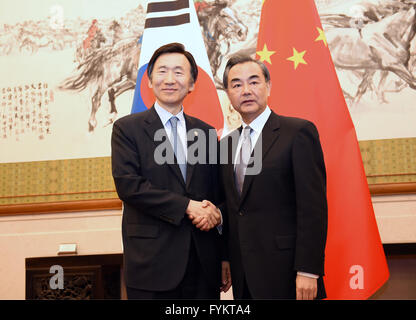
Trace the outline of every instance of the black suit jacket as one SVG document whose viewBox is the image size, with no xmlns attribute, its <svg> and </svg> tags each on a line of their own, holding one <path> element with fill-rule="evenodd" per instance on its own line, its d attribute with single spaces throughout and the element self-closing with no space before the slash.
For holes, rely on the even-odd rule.
<svg viewBox="0 0 416 320">
<path fill-rule="evenodd" d="M 207 278 L 211 285 L 219 288 L 221 271 L 220 244 L 220 236 L 215 228 L 206 233 L 193 226 L 185 212 L 190 199 L 201 201 L 206 199 L 218 204 L 218 166 L 214 164 L 187 164 L 187 182 L 183 180 L 178 164 L 157 164 L 154 157 L 154 151 L 163 141 L 156 142 L 154 137 L 157 130 L 164 130 L 163 124 L 153 107 L 147 111 L 122 117 L 114 123 L 112 137 L 112 172 L 118 195 L 123 202 L 122 235 L 123 239 L 126 285 L 133 288 L 154 291 L 166 291 L 175 288 L 183 278 L 188 260 L 191 237 L 193 237 L 197 252 Z M 208 130 L 213 128 L 198 119 L 185 115 L 187 131 L 200 129 L 208 136 Z M 206 155 L 208 160 L 208 145 Z"/>
<path fill-rule="evenodd" d="M 276 298 L 291 299 L 296 297 L 295 279 L 297 270 L 322 276 L 318 280 L 318 298 L 326 297 L 322 277 L 324 270 L 324 250 L 326 241 L 327 221 L 326 176 L 324 161 L 317 129 L 311 122 L 295 118 L 279 116 L 272 112 L 263 129 L 262 136 L 255 145 L 257 149 L 262 142 L 262 169 L 258 175 L 245 175 L 241 198 L 235 186 L 234 167 L 234 155 L 241 129 L 234 131 L 221 140 L 222 152 L 228 147 L 228 164 L 222 165 L 221 174 L 226 201 L 228 246 L 231 267 L 234 298 L 242 298 L 244 276 L 253 299 L 271 299 Z"/>
</svg>

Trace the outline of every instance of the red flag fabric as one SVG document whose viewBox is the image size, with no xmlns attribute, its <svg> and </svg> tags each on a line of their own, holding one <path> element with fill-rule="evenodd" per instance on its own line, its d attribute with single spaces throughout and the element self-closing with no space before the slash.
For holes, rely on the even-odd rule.
<svg viewBox="0 0 416 320">
<path fill-rule="evenodd" d="M 317 10 L 313 0 L 292 1 L 280 1 L 264 0 L 262 9 L 257 48 L 257 54 L 260 60 L 265 62 L 271 74 L 272 87 L 268 105 L 278 114 L 303 118 L 311 121 L 318 127 L 327 170 L 328 232 L 325 254 L 325 283 L 328 299 L 366 299 L 376 292 L 388 279 L 389 273 L 384 252 L 378 230 L 355 130 L 333 64 Z"/>
</svg>

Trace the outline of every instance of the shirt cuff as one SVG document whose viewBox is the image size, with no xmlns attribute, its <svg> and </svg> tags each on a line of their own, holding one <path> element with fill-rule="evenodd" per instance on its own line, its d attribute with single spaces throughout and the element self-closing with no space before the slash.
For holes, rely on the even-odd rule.
<svg viewBox="0 0 416 320">
<path fill-rule="evenodd" d="M 220 213 L 221 220 L 219 225 L 216 227 L 220 235 L 222 235 L 223 221 L 223 219 L 222 214 L 220 209 L 218 207 L 218 209 Z"/>
<path fill-rule="evenodd" d="M 316 279 L 320 278 L 319 277 L 319 275 L 312 274 L 310 273 L 302 272 L 298 271 L 297 274 L 298 275 L 300 275 Z"/>
</svg>

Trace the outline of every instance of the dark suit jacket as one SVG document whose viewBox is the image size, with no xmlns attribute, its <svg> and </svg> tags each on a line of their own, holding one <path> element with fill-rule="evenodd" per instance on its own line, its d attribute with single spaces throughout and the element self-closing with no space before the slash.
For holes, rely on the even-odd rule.
<svg viewBox="0 0 416 320">
<path fill-rule="evenodd" d="M 232 284 L 235 298 L 242 298 L 244 276 L 253 299 L 281 298 L 286 299 L 296 298 L 295 281 L 297 270 L 322 276 L 324 272 L 324 250 L 326 241 L 327 221 L 326 176 L 323 156 L 317 130 L 311 122 L 301 119 L 279 116 L 272 112 L 263 129 L 262 136 L 255 145 L 257 149 L 262 141 L 262 169 L 258 175 L 246 175 L 241 198 L 235 186 L 233 157 L 241 130 L 236 130 L 221 140 L 221 147 L 228 146 L 228 164 L 222 166 L 221 172 L 226 201 L 228 243 L 232 277 Z M 318 280 L 318 298 L 325 298 L 325 290 L 321 276 Z M 231 147 L 231 142 L 234 137 L 235 144 Z"/>
<path fill-rule="evenodd" d="M 133 288 L 154 291 L 166 291 L 175 288 L 183 278 L 188 260 L 191 237 L 193 237 L 197 252 L 209 282 L 219 288 L 221 271 L 220 252 L 220 236 L 215 228 L 206 233 L 193 226 L 185 212 L 190 199 L 201 201 L 207 199 L 216 204 L 218 197 L 218 166 L 214 164 L 196 164 L 187 166 L 187 182 L 184 183 L 178 164 L 156 164 L 154 157 L 155 148 L 162 142 L 154 141 L 155 132 L 159 129 L 165 130 L 156 110 L 152 108 L 147 111 L 122 117 L 114 123 L 112 137 L 112 172 L 118 195 L 123 202 L 122 234 L 123 238 L 126 285 Z M 185 115 L 187 131 L 195 129 L 203 130 L 207 137 L 210 126 L 198 119 Z M 208 160 L 208 145 L 206 155 Z"/>
</svg>

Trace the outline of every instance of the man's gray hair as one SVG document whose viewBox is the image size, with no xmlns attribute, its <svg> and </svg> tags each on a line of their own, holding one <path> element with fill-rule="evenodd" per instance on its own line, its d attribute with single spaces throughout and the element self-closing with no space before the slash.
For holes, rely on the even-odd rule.
<svg viewBox="0 0 416 320">
<path fill-rule="evenodd" d="M 228 61 L 225 68 L 223 78 L 223 85 L 226 90 L 228 87 L 228 75 L 230 70 L 233 66 L 247 62 L 253 62 L 259 65 L 265 78 L 265 81 L 268 82 L 270 81 L 270 74 L 265 64 L 253 58 L 248 55 L 236 54 L 231 57 Z"/>
</svg>

